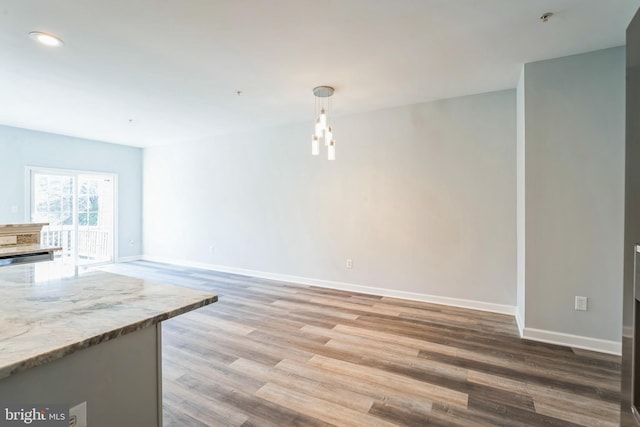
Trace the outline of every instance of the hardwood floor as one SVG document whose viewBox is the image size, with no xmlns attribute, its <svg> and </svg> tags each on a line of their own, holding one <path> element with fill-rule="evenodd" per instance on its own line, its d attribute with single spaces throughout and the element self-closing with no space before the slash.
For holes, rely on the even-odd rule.
<svg viewBox="0 0 640 427">
<path fill-rule="evenodd" d="M 218 294 L 219 302 L 163 323 L 164 426 L 499 426 L 618 426 L 620 357 L 522 340 L 511 316 L 334 290 L 140 261 L 109 266 L 108 271 L 189 287 L 210 290 Z"/>
</svg>

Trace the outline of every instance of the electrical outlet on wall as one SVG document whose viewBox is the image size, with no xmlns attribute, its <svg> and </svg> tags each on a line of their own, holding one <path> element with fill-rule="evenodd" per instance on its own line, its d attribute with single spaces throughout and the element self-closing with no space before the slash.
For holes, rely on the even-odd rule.
<svg viewBox="0 0 640 427">
<path fill-rule="evenodd" d="M 353 268 L 353 260 L 349 258 L 346 261 L 346 268 L 351 269 Z"/>
<path fill-rule="evenodd" d="M 587 311 L 588 303 L 588 298 L 583 296 L 575 296 L 575 310 L 580 311 Z"/>
<path fill-rule="evenodd" d="M 87 427 L 87 406 L 85 401 L 69 409 L 69 423 L 70 427 Z"/>
</svg>

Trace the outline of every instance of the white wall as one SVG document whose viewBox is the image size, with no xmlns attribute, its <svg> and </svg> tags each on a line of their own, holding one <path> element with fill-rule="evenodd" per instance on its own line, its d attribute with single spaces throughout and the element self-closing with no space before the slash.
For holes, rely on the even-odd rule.
<svg viewBox="0 0 640 427">
<path fill-rule="evenodd" d="M 33 166 L 114 173 L 118 175 L 118 214 L 119 257 L 123 258 L 141 255 L 142 181 L 142 153 L 141 149 L 10 127 L 0 126 L 0 182 L 4 183 L 0 188 L 0 223 L 24 223 L 27 216 L 25 212 L 25 167 Z M 11 212 L 11 206 L 18 206 L 18 213 Z M 134 241 L 133 245 L 128 244 L 130 240 Z"/>
<path fill-rule="evenodd" d="M 625 49 L 621 47 L 579 55 L 527 64 L 524 69 L 526 162 L 525 202 L 526 206 L 526 329 L 533 329 L 619 342 L 621 326 L 624 190 Z M 574 311 L 574 299 L 576 295 L 589 297 L 589 312 Z"/>
<path fill-rule="evenodd" d="M 312 122 L 260 132 L 234 135 L 175 147 L 157 147 L 144 150 L 144 254 L 157 259 L 180 260 L 421 294 L 516 306 L 516 168 L 515 155 L 516 125 L 515 90 L 504 91 L 378 111 L 335 120 L 338 159 L 334 162 L 310 154 Z M 345 269 L 345 259 L 353 258 L 353 269 Z"/>
</svg>

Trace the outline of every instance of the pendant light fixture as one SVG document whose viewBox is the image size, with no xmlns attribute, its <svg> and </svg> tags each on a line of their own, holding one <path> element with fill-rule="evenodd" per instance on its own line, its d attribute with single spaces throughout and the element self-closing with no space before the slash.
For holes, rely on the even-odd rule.
<svg viewBox="0 0 640 427">
<path fill-rule="evenodd" d="M 328 160 L 335 160 L 335 142 L 332 128 L 329 123 L 330 115 L 332 107 L 331 97 L 334 93 L 334 88 L 327 86 L 318 86 L 313 89 L 313 93 L 315 97 L 315 130 L 312 139 L 312 155 L 319 155 L 320 151 L 320 146 L 321 140 L 327 148 L 327 156 Z"/>
</svg>

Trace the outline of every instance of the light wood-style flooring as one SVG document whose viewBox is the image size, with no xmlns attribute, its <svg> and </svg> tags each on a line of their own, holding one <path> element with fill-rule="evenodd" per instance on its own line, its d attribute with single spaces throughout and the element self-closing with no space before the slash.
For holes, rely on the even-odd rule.
<svg viewBox="0 0 640 427">
<path fill-rule="evenodd" d="M 141 261 L 108 266 L 109 271 L 177 285 L 212 291 L 218 294 L 219 302 L 163 323 L 164 426 L 432 426 L 618 426 L 620 357 L 523 340 L 519 339 L 514 317 L 451 307 L 307 286 Z"/>
</svg>

